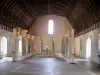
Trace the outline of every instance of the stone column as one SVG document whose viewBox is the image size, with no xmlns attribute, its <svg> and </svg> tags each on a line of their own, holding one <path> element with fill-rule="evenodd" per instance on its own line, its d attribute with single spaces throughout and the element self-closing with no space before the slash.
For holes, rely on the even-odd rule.
<svg viewBox="0 0 100 75">
<path fill-rule="evenodd" d="M 71 41 L 70 43 L 70 37 L 68 37 L 68 51 L 67 56 L 70 57 L 71 52 L 70 54 L 71 48 L 70 50 L 71 46 L 70 48 Z"/>
<path fill-rule="evenodd" d="M 52 55 L 56 54 L 55 53 L 55 37 L 52 37 Z"/>
<path fill-rule="evenodd" d="M 64 53 L 64 37 L 62 35 L 61 44 L 61 49 L 63 55 Z"/>
<path fill-rule="evenodd" d="M 71 57 L 72 61 L 71 64 L 75 64 L 74 61 L 74 54 L 75 56 L 74 51 L 74 29 L 71 29 Z"/>
<path fill-rule="evenodd" d="M 29 44 L 30 34 L 27 34 L 26 39 L 26 54 L 29 54 Z"/>
<path fill-rule="evenodd" d="M 69 50 L 68 52 L 69 48 L 69 29 L 68 31 L 65 35 L 65 55 L 68 56 Z"/>
<path fill-rule="evenodd" d="M 70 34 L 69 29 L 68 31 L 65 36 L 66 36 L 66 40 L 67 46 L 67 54 L 66 54 L 69 58 L 70 56 Z"/>
<path fill-rule="evenodd" d="M 65 35 L 64 40 L 64 54 L 66 57 L 67 49 L 67 37 Z"/>
<path fill-rule="evenodd" d="M 74 54 L 74 29 L 72 29 L 71 32 L 71 53 Z"/>
<path fill-rule="evenodd" d="M 21 31 L 22 39 L 22 55 L 25 55 L 26 53 L 26 41 L 25 43 L 26 39 L 25 41 L 26 37 L 27 30 L 23 30 Z"/>
<path fill-rule="evenodd" d="M 61 54 L 63 54 L 63 35 L 61 38 Z"/>
<path fill-rule="evenodd" d="M 68 38 L 66 38 L 66 57 L 68 53 Z"/>
<path fill-rule="evenodd" d="M 1 37 L 0 39 L 0 59 L 2 59 L 2 55 L 1 46 Z"/>
<path fill-rule="evenodd" d="M 35 36 L 31 36 L 31 51 L 32 55 L 34 51 L 34 42 Z"/>
<path fill-rule="evenodd" d="M 17 28 L 17 32 L 16 41 L 16 56 L 18 59 L 19 53 L 19 37 L 21 34 L 21 28 Z"/>
<path fill-rule="evenodd" d="M 41 43 L 41 53 L 43 53 L 43 36 L 40 37 Z"/>
<path fill-rule="evenodd" d="M 13 30 L 13 48 L 14 48 L 12 52 L 12 61 L 15 62 L 16 60 L 16 43 L 17 33 L 17 29 L 15 27 Z"/>
<path fill-rule="evenodd" d="M 64 37 L 64 54 L 66 57 L 66 37 Z"/>
</svg>

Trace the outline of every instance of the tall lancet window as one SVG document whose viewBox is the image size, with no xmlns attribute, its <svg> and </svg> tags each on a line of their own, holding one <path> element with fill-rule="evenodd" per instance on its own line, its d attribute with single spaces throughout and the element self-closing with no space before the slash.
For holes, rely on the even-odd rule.
<svg viewBox="0 0 100 75">
<path fill-rule="evenodd" d="M 49 20 L 48 23 L 48 34 L 53 34 L 53 30 L 54 24 L 53 20 Z"/>
</svg>

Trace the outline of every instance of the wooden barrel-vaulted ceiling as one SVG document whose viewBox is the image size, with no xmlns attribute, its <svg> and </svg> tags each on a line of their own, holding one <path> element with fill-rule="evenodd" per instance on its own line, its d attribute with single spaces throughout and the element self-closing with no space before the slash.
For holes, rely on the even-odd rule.
<svg viewBox="0 0 100 75">
<path fill-rule="evenodd" d="M 96 22 L 100 20 L 100 1 L 98 0 L 0 0 L 0 24 L 5 25 L 7 25 L 9 27 L 20 27 L 24 29 L 29 29 L 32 25 L 37 17 L 44 15 L 57 15 L 66 17 L 71 24 L 73 28 L 74 28 L 76 32 L 79 32 L 89 27 Z"/>
</svg>

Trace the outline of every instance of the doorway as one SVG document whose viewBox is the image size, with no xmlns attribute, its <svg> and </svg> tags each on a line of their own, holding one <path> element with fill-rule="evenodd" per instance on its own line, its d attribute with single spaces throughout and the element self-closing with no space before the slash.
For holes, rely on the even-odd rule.
<svg viewBox="0 0 100 75">
<path fill-rule="evenodd" d="M 3 57 L 7 56 L 7 39 L 4 35 L 1 39 L 1 52 Z"/>
<path fill-rule="evenodd" d="M 87 38 L 86 43 L 86 59 L 89 59 L 90 61 L 91 57 L 91 38 L 89 38 L 91 37 Z"/>
<path fill-rule="evenodd" d="M 10 61 L 11 61 L 11 57 L 8 57 L 7 46 L 7 37 L 3 36 L 1 39 L 1 55 L 2 59 L 1 62 Z"/>
</svg>

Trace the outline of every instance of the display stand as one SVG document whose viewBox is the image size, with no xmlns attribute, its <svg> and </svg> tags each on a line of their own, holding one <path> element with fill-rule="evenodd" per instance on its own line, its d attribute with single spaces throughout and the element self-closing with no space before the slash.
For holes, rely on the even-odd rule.
<svg viewBox="0 0 100 75">
<path fill-rule="evenodd" d="M 74 59 L 75 54 L 71 54 L 72 58 L 71 56 L 72 62 L 69 64 L 75 64 Z"/>
</svg>

